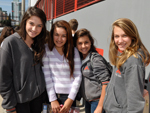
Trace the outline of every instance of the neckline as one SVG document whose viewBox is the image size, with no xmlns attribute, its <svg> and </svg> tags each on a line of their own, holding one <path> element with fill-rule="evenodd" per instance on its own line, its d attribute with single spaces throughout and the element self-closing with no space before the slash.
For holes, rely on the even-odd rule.
<svg viewBox="0 0 150 113">
<path fill-rule="evenodd" d="M 64 60 L 64 54 L 62 55 L 61 56 L 55 47 L 53 49 L 54 53 L 59 60 L 62 61 Z"/>
</svg>

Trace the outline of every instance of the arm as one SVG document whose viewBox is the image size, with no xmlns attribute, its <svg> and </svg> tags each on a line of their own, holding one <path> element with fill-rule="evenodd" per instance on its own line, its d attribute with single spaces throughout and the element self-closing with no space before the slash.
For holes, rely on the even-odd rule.
<svg viewBox="0 0 150 113">
<path fill-rule="evenodd" d="M 105 95 L 105 89 L 107 85 L 107 83 L 108 83 L 110 79 L 109 70 L 108 70 L 106 65 L 105 62 L 104 62 L 102 57 L 98 55 L 94 55 L 92 59 L 91 58 L 92 61 L 91 62 L 93 70 L 94 77 L 95 75 L 96 77 L 97 78 L 101 81 L 102 85 L 102 90 L 99 102 L 97 107 L 95 111 L 93 112 L 95 113 L 99 113 L 100 112 L 101 113 L 103 109 L 103 103 Z"/>
<path fill-rule="evenodd" d="M 2 105 L 4 109 L 6 109 L 11 110 L 11 109 L 15 110 L 15 107 L 17 103 L 17 100 L 15 94 L 16 92 L 14 88 L 13 77 L 14 76 L 13 73 L 13 63 L 12 59 L 11 48 L 9 44 L 8 43 L 4 43 L 4 44 L 0 50 L 0 93 L 3 99 Z"/>
<path fill-rule="evenodd" d="M 73 77 L 74 75 L 74 80 L 72 84 L 71 90 L 69 94 L 68 98 L 65 102 L 63 107 L 62 108 L 60 112 L 64 112 L 65 113 L 67 110 L 68 112 L 75 98 L 80 86 L 82 78 L 81 72 L 80 68 L 81 70 L 81 62 L 79 54 L 77 50 L 78 49 L 75 49 L 75 53 L 74 64 L 74 70 Z"/>
<path fill-rule="evenodd" d="M 144 97 L 143 99 L 144 83 L 145 68 L 141 66 L 140 67 L 140 63 L 139 65 L 135 65 L 131 67 L 128 67 L 125 71 L 125 82 L 127 97 L 127 113 L 142 113 L 144 108 L 145 102 Z"/>
<path fill-rule="evenodd" d="M 49 58 L 45 52 L 45 56 L 44 54 L 42 61 L 43 61 L 43 67 L 42 68 L 44 73 L 46 85 L 47 92 L 48 94 L 49 100 L 51 103 L 52 109 L 55 113 L 56 112 L 60 110 L 60 106 L 58 101 L 57 100 L 56 94 L 54 89 L 52 77 L 51 70 L 49 66 L 49 62 L 50 64 L 49 59 Z"/>
<path fill-rule="evenodd" d="M 95 77 L 95 78 L 99 79 L 99 82 L 100 80 L 102 84 L 107 84 L 109 82 L 111 74 L 110 76 L 109 71 L 109 70 L 106 65 L 104 59 L 104 57 L 103 57 L 98 54 L 95 54 L 91 56 L 91 65 L 93 69 L 93 73 Z"/>
<path fill-rule="evenodd" d="M 103 85 L 102 88 L 101 96 L 97 107 L 95 111 L 93 112 L 96 113 L 102 113 L 103 107 L 103 103 L 105 96 L 105 89 L 107 86 L 108 85 Z"/>
<path fill-rule="evenodd" d="M 79 89 L 81 82 L 82 78 L 81 71 L 81 62 L 79 54 L 76 48 L 75 50 L 74 65 L 74 70 L 73 74 L 74 80 L 72 84 L 72 87 L 68 97 L 69 98 L 73 100 L 74 100 Z"/>
</svg>

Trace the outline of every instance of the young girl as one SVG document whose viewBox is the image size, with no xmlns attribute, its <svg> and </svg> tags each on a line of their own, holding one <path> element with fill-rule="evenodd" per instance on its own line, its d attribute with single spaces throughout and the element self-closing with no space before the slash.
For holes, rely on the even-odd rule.
<svg viewBox="0 0 150 113">
<path fill-rule="evenodd" d="M 48 39 L 48 44 L 46 44 L 45 49 L 46 49 L 46 53 L 43 58 L 43 65 L 44 63 L 43 69 L 45 77 L 46 85 L 49 98 L 49 100 L 51 103 L 52 110 L 55 112 L 67 113 L 69 110 L 71 106 L 76 106 L 75 98 L 79 88 L 81 80 L 81 74 L 80 70 L 81 66 L 81 63 L 78 51 L 73 45 L 73 41 L 72 37 L 71 28 L 68 22 L 67 22 L 63 20 L 59 20 L 61 21 L 56 21 L 52 26 L 52 28 L 50 32 L 50 36 Z M 63 106 L 61 109 L 60 104 L 63 104 Z"/>
<path fill-rule="evenodd" d="M 45 26 L 46 22 L 46 18 L 45 14 L 42 10 L 35 7 L 30 7 L 23 16 L 19 31 L 10 36 L 5 39 L 1 48 L 0 53 L 0 93 L 3 98 L 3 101 L 2 106 L 7 112 L 18 113 L 41 113 L 42 109 L 42 104 L 44 101 L 45 96 L 46 98 L 45 84 L 44 75 L 42 71 L 41 66 L 40 64 L 44 53 L 44 45 L 46 34 L 46 28 Z"/>
<path fill-rule="evenodd" d="M 126 18 L 122 18 L 115 21 L 112 26 L 113 27 L 110 45 L 109 51 L 109 55 L 110 61 L 114 66 L 114 70 L 113 71 L 111 80 L 108 85 L 106 91 L 106 93 L 104 103 L 104 109 L 105 109 L 107 113 L 142 113 L 144 108 L 145 102 L 144 98 L 143 97 L 144 86 L 145 74 L 145 66 L 149 64 L 150 60 L 150 55 L 149 53 L 143 44 L 141 40 L 137 29 L 134 23 L 130 20 Z"/>
<path fill-rule="evenodd" d="M 109 69 L 108 69 L 106 60 L 99 54 L 98 54 L 94 45 L 94 40 L 90 33 L 87 29 L 79 29 L 75 34 L 74 39 L 74 45 L 76 46 L 80 53 L 80 56 L 82 60 L 82 65 L 81 69 L 83 77 L 82 86 L 81 84 L 82 90 L 82 95 L 86 102 L 85 103 L 85 109 L 86 113 L 94 113 L 95 109 L 96 109 L 97 105 L 99 106 L 99 110 L 102 112 L 103 108 L 103 102 L 105 94 L 105 89 L 110 78 L 110 74 Z M 99 105 L 98 104 L 99 103 Z"/>
</svg>

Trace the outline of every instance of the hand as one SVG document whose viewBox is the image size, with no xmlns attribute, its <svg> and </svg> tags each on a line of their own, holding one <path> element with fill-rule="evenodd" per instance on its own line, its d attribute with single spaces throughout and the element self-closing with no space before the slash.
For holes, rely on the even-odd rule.
<svg viewBox="0 0 150 113">
<path fill-rule="evenodd" d="M 14 110 L 16 109 L 14 108 L 11 109 L 6 109 L 6 113 L 7 111 L 8 110 L 9 111 L 13 109 Z M 12 111 L 14 112 L 10 112 L 13 113 L 18 113 L 16 111 Z"/>
<path fill-rule="evenodd" d="M 10 112 L 13 113 L 17 113 L 15 110 L 14 112 Z"/>
<path fill-rule="evenodd" d="M 58 101 L 56 100 L 51 102 L 52 111 L 55 113 L 60 112 L 61 107 L 60 106 Z"/>
<path fill-rule="evenodd" d="M 99 106 L 98 105 L 94 112 L 95 113 L 102 113 L 103 108 Z"/>
<path fill-rule="evenodd" d="M 63 106 L 60 111 L 62 113 L 68 113 L 73 102 L 73 99 L 72 101 L 69 97 L 65 102 Z"/>
</svg>

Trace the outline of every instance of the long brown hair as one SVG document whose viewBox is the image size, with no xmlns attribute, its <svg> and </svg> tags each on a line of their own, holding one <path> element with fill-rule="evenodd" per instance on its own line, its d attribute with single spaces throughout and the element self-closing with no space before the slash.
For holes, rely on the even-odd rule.
<svg viewBox="0 0 150 113">
<path fill-rule="evenodd" d="M 13 28 L 8 26 L 5 26 L 2 31 L 0 37 L 0 45 L 4 39 L 12 34 L 11 31 L 15 32 L 14 31 Z"/>
<path fill-rule="evenodd" d="M 36 7 L 30 7 L 25 13 L 22 19 L 19 30 L 17 31 L 19 34 L 23 39 L 24 40 L 26 40 L 26 21 L 32 16 L 36 16 L 40 18 L 42 22 L 43 26 L 42 30 L 40 34 L 34 38 L 33 39 L 34 41 L 32 45 L 32 49 L 34 50 L 34 58 L 36 63 L 40 63 L 38 62 L 42 63 L 42 61 L 41 61 L 43 56 L 45 52 L 45 48 L 44 43 L 45 45 L 46 31 L 46 25 L 45 27 L 46 21 L 46 16 L 44 12 L 40 9 Z"/>
<path fill-rule="evenodd" d="M 89 52 L 93 51 L 91 52 L 97 52 L 96 49 L 95 45 L 94 44 L 94 39 L 91 34 L 90 31 L 86 30 L 88 29 L 82 28 L 84 29 L 79 29 L 75 34 L 73 39 L 75 40 L 73 41 L 74 43 L 75 48 L 77 45 L 76 46 L 78 38 L 85 36 L 87 36 L 89 39 L 91 43 L 91 47 L 89 51 Z M 79 52 L 80 54 L 81 60 L 83 57 L 83 56 L 81 52 Z"/>
<path fill-rule="evenodd" d="M 148 51 L 144 45 L 143 44 L 141 40 L 137 29 L 135 25 L 130 19 L 125 18 L 121 18 L 117 20 L 113 23 L 112 28 L 112 32 L 110 45 L 109 50 L 109 57 L 111 64 L 117 66 L 118 70 L 124 62 L 132 55 L 137 58 L 137 53 L 141 56 L 143 61 L 146 64 L 144 65 L 148 65 L 150 61 L 150 55 Z M 118 52 L 118 48 L 115 44 L 114 39 L 114 28 L 115 26 L 120 27 L 126 34 L 128 36 L 131 38 L 131 43 L 129 47 L 128 46 L 118 58 L 117 54 Z M 143 51 L 144 55 L 144 56 L 139 52 L 138 51 L 140 48 Z"/>
<path fill-rule="evenodd" d="M 54 30 L 57 26 L 58 27 L 62 28 L 66 30 L 67 36 L 66 35 L 67 40 L 65 44 L 64 45 L 63 49 L 64 57 L 70 62 L 68 62 L 70 69 L 70 71 L 71 75 L 69 76 L 73 76 L 74 68 L 74 51 L 73 40 L 71 31 L 71 27 L 70 27 L 69 23 L 63 20 L 58 20 L 60 21 L 56 21 L 52 26 L 50 33 L 50 37 L 48 39 L 48 46 L 50 50 L 51 51 L 52 51 L 55 45 L 54 42 L 53 38 Z"/>
</svg>

